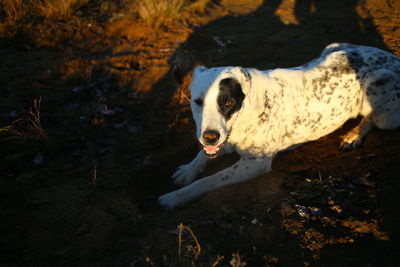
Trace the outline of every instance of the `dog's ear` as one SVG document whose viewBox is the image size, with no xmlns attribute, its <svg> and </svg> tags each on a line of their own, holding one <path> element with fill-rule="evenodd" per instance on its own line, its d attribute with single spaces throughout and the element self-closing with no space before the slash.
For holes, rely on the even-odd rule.
<svg viewBox="0 0 400 267">
<path fill-rule="evenodd" d="M 250 89 L 251 87 L 251 82 L 252 78 L 250 73 L 248 69 L 240 67 L 235 67 L 234 72 L 235 72 L 237 77 L 239 77 L 240 83 L 242 86 L 243 93 L 246 95 Z"/>
<path fill-rule="evenodd" d="M 195 66 L 195 67 L 193 71 L 192 78 L 194 78 L 200 73 L 205 71 L 206 69 L 207 71 L 207 67 L 204 66 L 199 63 L 198 62 Z"/>
<path fill-rule="evenodd" d="M 172 59 L 172 72 L 173 76 L 178 83 L 182 84 L 186 76 L 193 70 L 195 62 L 194 58 L 191 55 L 188 51 L 184 50 L 180 49 L 182 50 L 178 50 Z"/>
<path fill-rule="evenodd" d="M 195 60 L 195 59 L 188 51 L 184 50 L 179 50 L 172 59 L 171 61 L 172 65 L 172 72 L 173 76 L 180 86 L 184 83 L 190 83 L 192 76 L 206 69 L 207 68 L 201 65 L 203 64 L 199 62 Z"/>
</svg>

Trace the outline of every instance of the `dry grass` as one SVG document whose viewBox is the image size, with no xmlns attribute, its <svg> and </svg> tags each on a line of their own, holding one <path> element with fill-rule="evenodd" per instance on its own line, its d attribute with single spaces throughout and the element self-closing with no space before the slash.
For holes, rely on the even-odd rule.
<svg viewBox="0 0 400 267">
<path fill-rule="evenodd" d="M 95 64 L 91 61 L 86 59 L 80 58 L 75 58 L 66 62 L 62 65 L 58 67 L 58 72 L 62 75 L 63 79 L 68 80 L 76 80 L 82 83 L 83 82 L 90 82 L 92 78 L 93 69 Z"/>
<path fill-rule="evenodd" d="M 138 1 L 132 2 L 131 6 L 129 10 L 137 15 L 139 19 L 147 23 L 156 28 L 160 27 L 167 24 L 181 13 L 183 12 L 185 8 L 189 5 L 190 1 L 186 0 L 146 0 L 144 1 Z"/>
<path fill-rule="evenodd" d="M 32 4 L 34 0 L 0 0 L 0 10 L 6 21 L 15 21 L 27 15 L 28 13 L 31 9 Z"/>
<path fill-rule="evenodd" d="M 195 1 L 185 0 L 121 0 L 117 6 L 121 10 L 113 12 L 127 14 L 150 25 L 155 28 L 165 26 L 177 19 L 179 15 L 186 11 L 199 11 L 204 9 L 208 4 L 210 0 L 199 0 Z M 4 21 L 12 22 L 24 17 L 35 17 L 40 16 L 48 19 L 63 20 L 67 19 L 76 14 L 78 10 L 87 5 L 89 6 L 90 0 L 0 0 L 0 14 Z"/>
<path fill-rule="evenodd" d="M 141 0 L 122 0 L 122 5 L 126 11 L 124 12 L 150 25 L 155 28 L 159 28 L 163 26 L 166 26 L 173 22 L 183 13 L 188 11 L 191 12 L 203 12 L 210 3 L 210 0 Z"/>
<path fill-rule="evenodd" d="M 6 21 L 15 21 L 28 15 L 34 16 L 37 15 L 50 19 L 66 19 L 70 17 L 80 8 L 85 5 L 89 3 L 89 0 L 0 0 L 0 5 L 3 16 Z"/>
<path fill-rule="evenodd" d="M 34 105 L 30 108 L 28 112 L 29 116 L 28 118 L 21 118 L 14 121 L 12 126 L 6 127 L 1 129 L 8 131 L 11 134 L 17 135 L 25 139 L 38 141 L 39 140 L 46 140 L 47 136 L 46 132 L 42 126 L 41 121 L 41 113 L 40 109 L 41 103 L 41 98 L 37 98 L 39 99 L 34 99 Z"/>
<path fill-rule="evenodd" d="M 65 19 L 70 17 L 80 8 L 89 2 L 88 0 L 48 0 L 41 2 L 37 2 L 37 7 L 40 15 L 47 18 L 56 19 Z"/>
</svg>

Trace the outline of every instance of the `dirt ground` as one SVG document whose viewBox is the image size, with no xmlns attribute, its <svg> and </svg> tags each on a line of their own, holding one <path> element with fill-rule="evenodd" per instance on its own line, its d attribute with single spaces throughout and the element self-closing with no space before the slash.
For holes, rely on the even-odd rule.
<svg viewBox="0 0 400 267">
<path fill-rule="evenodd" d="M 203 12 L 184 14 L 176 23 L 154 30 L 142 23 L 118 16 L 105 20 L 75 19 L 53 22 L 42 21 L 33 24 L 13 38 L 3 38 L 0 43 L 0 147 L 2 152 L 0 156 L 0 266 L 245 266 L 363 266 L 398 266 L 400 202 L 397 198 L 400 192 L 400 129 L 387 131 L 372 130 L 359 150 L 344 152 L 339 150 L 339 136 L 358 121 L 349 122 L 336 132 L 291 151 L 280 153 L 273 163 L 273 171 L 249 181 L 215 190 L 202 198 L 172 211 L 164 211 L 156 204 L 157 196 L 177 188 L 171 183 L 170 176 L 178 166 L 191 160 L 198 150 L 185 86 L 177 87 L 171 75 L 172 60 L 186 50 L 197 60 L 209 66 L 237 65 L 262 69 L 300 65 L 318 56 L 323 47 L 332 42 L 345 42 L 376 46 L 400 56 L 400 2 L 393 0 L 343 0 L 329 1 L 307 0 L 224 0 L 212 2 Z M 214 160 L 202 175 L 214 172 L 238 159 L 236 155 Z"/>
</svg>

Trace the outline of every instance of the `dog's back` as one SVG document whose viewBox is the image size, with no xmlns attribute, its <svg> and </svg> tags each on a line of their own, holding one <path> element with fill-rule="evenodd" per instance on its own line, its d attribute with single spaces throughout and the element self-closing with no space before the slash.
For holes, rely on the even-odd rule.
<svg viewBox="0 0 400 267">
<path fill-rule="evenodd" d="M 333 44 L 325 48 L 320 57 L 302 66 L 288 69 L 279 69 L 264 72 L 267 81 L 274 83 L 275 89 L 271 90 L 270 86 L 259 87 L 258 95 L 268 102 L 266 109 L 271 108 L 274 118 L 280 122 L 275 128 L 277 132 L 282 131 L 280 147 L 288 147 L 294 144 L 317 139 L 335 130 L 350 118 L 356 117 L 360 115 L 368 119 L 372 125 L 385 129 L 397 128 L 400 124 L 400 61 L 396 56 L 376 48 L 346 44 Z M 275 101 L 281 112 L 277 112 L 272 106 Z"/>
</svg>

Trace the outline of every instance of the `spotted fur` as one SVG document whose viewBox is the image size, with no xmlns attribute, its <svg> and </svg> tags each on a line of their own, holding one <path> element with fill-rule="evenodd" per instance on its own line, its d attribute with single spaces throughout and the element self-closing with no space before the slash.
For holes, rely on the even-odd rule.
<svg viewBox="0 0 400 267">
<path fill-rule="evenodd" d="M 272 160 L 278 152 L 305 142 L 317 139 L 334 131 L 350 118 L 362 116 L 361 123 L 342 138 L 341 149 L 349 149 L 359 146 L 364 136 L 373 128 L 392 129 L 400 126 L 400 61 L 396 56 L 376 48 L 342 43 L 335 43 L 326 47 L 318 58 L 300 67 L 262 71 L 237 67 L 225 67 L 213 68 L 197 67 L 194 71 L 191 86 L 192 110 L 197 129 L 197 137 L 204 148 L 193 161 L 178 168 L 173 177 L 174 183 L 186 186 L 178 190 L 161 196 L 158 201 L 163 207 L 170 209 L 199 197 L 211 190 L 228 184 L 237 183 L 254 177 L 270 170 Z M 235 151 L 241 156 L 240 160 L 228 168 L 207 177 L 194 181 L 196 177 L 204 168 L 210 156 Z M 210 144 L 210 138 L 205 138 L 204 131 L 218 133 Z M 231 103 L 222 97 L 233 98 Z"/>
</svg>

